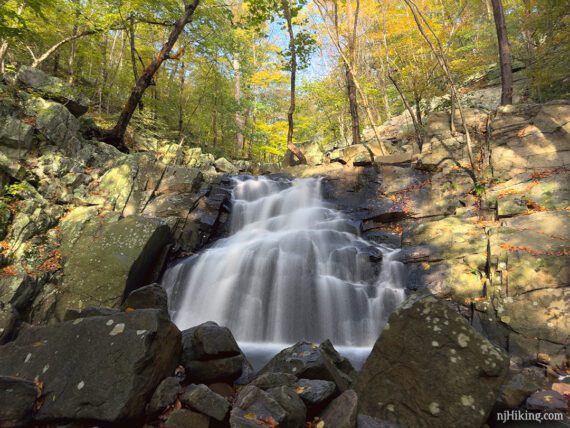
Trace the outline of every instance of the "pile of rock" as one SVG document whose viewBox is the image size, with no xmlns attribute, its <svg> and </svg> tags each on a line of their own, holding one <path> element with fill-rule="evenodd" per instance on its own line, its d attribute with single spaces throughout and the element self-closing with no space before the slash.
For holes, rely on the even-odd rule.
<svg viewBox="0 0 570 428">
<path fill-rule="evenodd" d="M 302 428 L 306 426 L 340 428 L 372 428 L 410 426 L 481 426 L 489 417 L 507 372 L 508 357 L 478 334 L 449 305 L 426 293 L 415 294 L 392 316 L 360 374 L 326 341 L 319 345 L 307 342 L 300 342 L 280 352 L 255 374 L 229 330 L 210 321 L 182 332 L 168 318 L 166 292 L 155 284 L 133 290 L 118 309 L 90 308 L 80 311 L 67 311 L 66 321 L 48 326 L 22 328 L 16 339 L 0 347 L 0 426 L 17 427 L 34 423 L 45 424 L 71 423 L 80 425 L 109 424 L 113 426 L 220 427 L 245 428 L 271 427 Z M 503 391 L 498 402 L 513 402 L 512 382 Z M 538 409 L 545 400 L 535 394 L 527 401 Z M 527 388 L 527 394 L 520 396 L 523 402 L 535 390 Z"/>
</svg>

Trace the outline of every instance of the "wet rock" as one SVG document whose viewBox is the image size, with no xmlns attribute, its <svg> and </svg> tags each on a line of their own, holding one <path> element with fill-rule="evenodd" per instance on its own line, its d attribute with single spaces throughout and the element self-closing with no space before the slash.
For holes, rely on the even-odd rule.
<svg viewBox="0 0 570 428">
<path fill-rule="evenodd" d="M 259 428 L 261 421 L 268 421 L 272 420 L 281 426 L 287 418 L 287 413 L 283 407 L 269 394 L 254 386 L 246 386 L 239 393 L 234 403 L 230 418 L 230 426 L 233 428 Z"/>
<path fill-rule="evenodd" d="M 322 403 L 330 399 L 336 393 L 336 385 L 332 382 L 320 380 L 299 379 L 293 386 L 301 399 L 309 406 L 310 406 Z"/>
<path fill-rule="evenodd" d="M 163 287 L 155 283 L 133 290 L 127 297 L 121 306 L 121 310 L 146 309 L 159 309 L 168 315 L 168 301 L 166 292 Z"/>
<path fill-rule="evenodd" d="M 56 77 L 50 76 L 38 69 L 27 66 L 22 66 L 16 75 L 16 79 L 19 85 L 24 88 L 29 89 L 46 99 L 49 99 L 65 105 L 74 116 L 79 117 L 87 112 L 89 105 L 89 100 L 75 93 L 74 89 L 62 80 Z"/>
<path fill-rule="evenodd" d="M 355 428 L 357 419 L 358 397 L 354 390 L 347 390 L 329 404 L 320 417 L 325 423 L 325 427 L 346 428 Z"/>
<path fill-rule="evenodd" d="M 284 373 L 292 374 L 300 378 L 319 380 L 327 380 L 335 383 L 339 390 L 343 391 L 349 388 L 352 382 L 351 376 L 339 369 L 327 351 L 315 344 L 307 342 L 298 342 L 298 343 L 282 351 L 277 355 L 264 367 L 260 370 L 260 374 L 271 372 Z"/>
<path fill-rule="evenodd" d="M 36 399 L 38 392 L 34 382 L 15 377 L 4 376 L 0 376 L 0 426 L 7 428 L 28 426 L 32 420 L 35 412 Z"/>
<path fill-rule="evenodd" d="M 210 422 L 209 418 L 205 415 L 195 412 L 184 409 L 178 409 L 171 413 L 167 420 L 165 424 L 165 428 L 209 428 Z"/>
<path fill-rule="evenodd" d="M 37 378 L 43 382 L 43 395 L 45 399 L 35 418 L 39 421 L 67 419 L 90 419 L 103 422 L 118 423 L 143 417 L 146 403 L 161 380 L 173 373 L 180 353 L 180 332 L 160 311 L 147 309 L 107 316 L 83 318 L 48 326 L 32 327 L 21 330 L 16 340 L 0 347 L 0 375 L 21 377 L 30 381 Z"/>
<path fill-rule="evenodd" d="M 205 385 L 189 385 L 180 397 L 182 404 L 198 411 L 219 421 L 223 421 L 228 413 L 230 405 L 226 399 L 211 390 Z"/>
<path fill-rule="evenodd" d="M 179 379 L 175 377 L 168 377 L 161 382 L 154 392 L 150 401 L 146 409 L 146 413 L 150 415 L 155 415 L 161 413 L 169 406 L 175 402 L 179 395 L 183 392 L 183 388 L 181 387 Z"/>
<path fill-rule="evenodd" d="M 532 394 L 526 401 L 526 407 L 530 410 L 543 411 L 566 412 L 568 409 L 568 400 L 561 394 L 552 390 L 546 390 L 542 391 L 538 391 Z"/>
<path fill-rule="evenodd" d="M 64 266 L 64 274 L 63 283 L 56 310 L 56 316 L 61 320 L 67 308 L 80 309 L 90 306 L 119 307 L 124 297 L 134 289 L 142 285 L 154 282 L 158 277 L 171 241 L 170 229 L 164 223 L 157 219 L 133 216 L 116 221 L 94 218 L 88 221 L 73 244 L 69 245 L 64 241 L 62 248 L 67 250 L 62 254 L 67 260 Z"/>
<path fill-rule="evenodd" d="M 286 418 L 280 426 L 284 428 L 304 428 L 307 414 L 306 407 L 293 388 L 285 386 L 275 388 L 271 388 L 268 392 L 286 412 Z"/>
<path fill-rule="evenodd" d="M 255 378 L 250 384 L 264 390 L 277 387 L 284 386 L 293 386 L 297 380 L 296 376 L 288 373 L 266 372 Z"/>
<path fill-rule="evenodd" d="M 408 426 L 454 426 L 459 423 L 466 427 L 481 427 L 486 420 L 492 408 L 507 373 L 508 361 L 507 355 L 477 333 L 472 328 L 454 309 L 427 292 L 413 294 L 390 318 L 360 374 L 356 387 L 360 400 L 360 411 L 370 416 Z M 409 337 L 405 342 L 401 340 L 403 332 Z"/>
</svg>

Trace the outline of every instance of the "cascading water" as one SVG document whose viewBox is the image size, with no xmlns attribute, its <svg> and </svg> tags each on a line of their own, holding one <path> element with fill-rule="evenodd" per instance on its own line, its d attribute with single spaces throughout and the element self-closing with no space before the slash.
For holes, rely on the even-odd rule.
<svg viewBox="0 0 570 428">
<path fill-rule="evenodd" d="M 321 181 L 317 179 L 275 180 L 260 177 L 237 179 L 232 195 L 233 206 L 229 236 L 216 242 L 212 247 L 171 267 L 165 274 L 163 284 L 168 291 L 173 319 L 181 330 L 212 320 L 230 328 L 245 351 L 256 344 L 279 350 L 282 344 L 291 344 L 303 339 L 315 342 L 330 339 L 338 348 L 355 347 L 369 349 L 377 338 L 388 316 L 405 297 L 401 282 L 403 264 L 394 260 L 395 250 L 362 239 L 357 228 L 339 212 L 326 206 L 321 197 Z"/>
</svg>

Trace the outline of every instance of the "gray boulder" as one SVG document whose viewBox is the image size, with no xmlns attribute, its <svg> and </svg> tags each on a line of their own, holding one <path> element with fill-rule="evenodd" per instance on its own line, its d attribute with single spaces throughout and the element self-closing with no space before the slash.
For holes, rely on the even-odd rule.
<svg viewBox="0 0 570 428">
<path fill-rule="evenodd" d="M 78 119 L 73 116 L 65 107 L 60 104 L 55 103 L 38 99 L 33 104 L 37 114 L 36 127 L 50 142 L 63 150 L 66 154 L 75 156 L 79 153 L 82 144 L 80 139 L 78 138 L 80 126 Z"/>
<path fill-rule="evenodd" d="M 23 427 L 29 425 L 33 418 L 38 391 L 34 382 L 14 377 L 0 376 L 0 426 L 4 428 Z"/>
<path fill-rule="evenodd" d="M 280 425 L 287 419 L 287 413 L 283 408 L 271 395 L 256 387 L 250 385 L 241 390 L 234 403 L 230 418 L 230 426 L 233 428 L 259 428 L 260 423 L 272 421 Z"/>
<path fill-rule="evenodd" d="M 178 397 L 183 391 L 183 389 L 178 378 L 174 377 L 168 377 L 161 382 L 154 392 L 150 401 L 146 408 L 146 413 L 150 415 L 156 415 L 164 411 L 169 406 L 175 402 Z"/>
<path fill-rule="evenodd" d="M 24 88 L 29 89 L 37 93 L 44 98 L 52 100 L 65 105 L 74 116 L 78 117 L 86 113 L 89 107 L 89 100 L 82 96 L 78 95 L 72 87 L 59 78 L 50 76 L 38 69 L 26 66 L 22 66 L 16 75 L 16 79 L 19 85 Z"/>
<path fill-rule="evenodd" d="M 213 322 L 207 322 L 182 332 L 182 352 L 181 363 L 185 368 L 192 381 L 197 382 L 233 381 L 245 375 L 249 376 L 252 369 L 249 363 L 241 351 L 231 332 L 228 328 L 219 326 Z"/>
<path fill-rule="evenodd" d="M 300 398 L 309 406 L 319 404 L 327 401 L 336 393 L 336 386 L 333 382 L 321 380 L 315 380 L 301 379 L 294 384 L 295 389 Z"/>
<path fill-rule="evenodd" d="M 250 384 L 258 387 L 264 390 L 272 388 L 276 388 L 282 386 L 292 386 L 296 383 L 297 379 L 294 375 L 286 373 L 270 372 L 266 372 L 255 378 Z"/>
<path fill-rule="evenodd" d="M 267 365 L 260 370 L 260 374 L 272 372 L 292 374 L 300 378 L 319 380 L 325 380 L 334 382 L 339 390 L 344 391 L 348 389 L 352 383 L 352 379 L 349 374 L 343 371 L 343 367 L 346 371 L 346 363 L 336 352 L 332 353 L 331 348 L 334 350 L 330 344 L 322 346 L 307 342 L 298 342 L 297 344 L 285 349 L 269 361 Z"/>
<path fill-rule="evenodd" d="M 56 316 L 62 320 L 67 309 L 82 309 L 89 306 L 119 307 L 125 295 L 144 284 L 153 283 L 158 277 L 172 238 L 169 227 L 160 220 L 134 216 L 115 221 L 102 219 L 97 217 L 87 221 L 80 233 L 68 236 L 74 242 L 67 242 L 65 237 L 62 247 L 62 254 L 65 259 L 63 284 L 56 308 Z"/>
<path fill-rule="evenodd" d="M 357 394 L 352 390 L 347 390 L 329 404 L 323 412 L 320 417 L 325 423 L 325 427 L 346 428 L 355 428 L 357 419 L 358 399 Z"/>
<path fill-rule="evenodd" d="M 117 423 L 140 418 L 144 415 L 145 406 L 160 381 L 172 373 L 176 367 L 180 351 L 180 331 L 160 311 L 147 309 L 103 317 L 82 318 L 48 326 L 30 327 L 21 331 L 16 340 L 0 347 L 0 375 L 21 377 L 28 380 L 39 379 L 43 384 L 43 404 L 34 418 L 38 421 L 45 421 L 67 419 L 90 419 L 102 422 Z"/>
<path fill-rule="evenodd" d="M 211 390 L 205 385 L 189 385 L 184 393 L 181 395 L 180 400 L 182 404 L 219 421 L 223 421 L 228 413 L 230 406 L 228 401 L 221 396 Z"/>
<path fill-rule="evenodd" d="M 216 169 L 216 171 L 223 173 L 232 174 L 237 174 L 239 171 L 239 169 L 229 161 L 225 158 L 221 158 L 217 159 L 214 163 L 214 165 Z"/>
<path fill-rule="evenodd" d="M 165 428 L 209 428 L 210 424 L 210 421 L 208 417 L 199 413 L 184 409 L 178 409 L 171 413 L 165 424 L 164 423 Z"/>
<path fill-rule="evenodd" d="M 155 283 L 133 290 L 127 297 L 121 306 L 121 310 L 134 309 L 159 309 L 168 315 L 168 301 L 167 294 L 164 288 L 158 284 Z"/>
<path fill-rule="evenodd" d="M 0 145 L 10 148 L 25 151 L 31 147 L 33 138 L 33 127 L 11 116 L 7 116 L 0 124 Z"/>
<path fill-rule="evenodd" d="M 281 386 L 281 387 L 270 389 L 268 392 L 286 412 L 286 418 L 280 426 L 284 428 L 301 428 L 305 427 L 305 422 L 307 418 L 307 410 L 304 403 L 294 389 L 286 386 Z"/>
<path fill-rule="evenodd" d="M 483 425 L 492 409 L 507 373 L 509 361 L 507 355 L 481 336 L 452 308 L 428 293 L 422 292 L 411 296 L 390 318 L 360 374 L 356 387 L 360 400 L 360 411 L 367 415 L 406 426 L 425 427 L 439 427 L 446 426 L 479 427 Z"/>
</svg>

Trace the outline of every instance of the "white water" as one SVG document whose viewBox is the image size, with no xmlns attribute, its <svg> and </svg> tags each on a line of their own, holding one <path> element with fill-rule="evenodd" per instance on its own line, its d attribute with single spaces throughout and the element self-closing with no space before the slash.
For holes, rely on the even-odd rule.
<svg viewBox="0 0 570 428">
<path fill-rule="evenodd" d="M 276 181 L 261 177 L 240 180 L 236 184 L 232 194 L 233 204 L 230 236 L 218 241 L 210 248 L 171 267 L 165 274 L 163 283 L 169 294 L 173 319 L 181 330 L 210 320 L 229 327 L 239 342 L 251 344 L 289 344 L 302 340 L 317 342 L 329 339 L 338 347 L 372 347 L 389 315 L 405 297 L 401 281 L 403 265 L 393 259 L 396 251 L 361 239 L 357 228 L 337 211 L 326 206 L 321 197 L 321 184 L 319 179 L 300 179 L 293 181 Z"/>
</svg>

